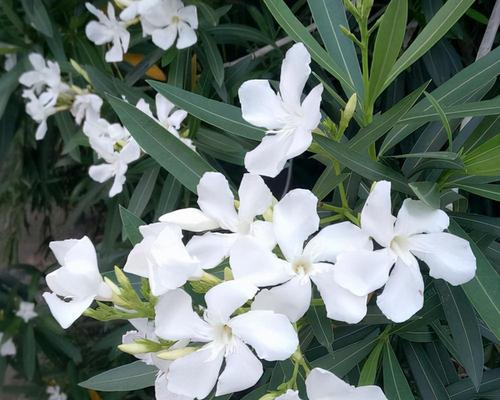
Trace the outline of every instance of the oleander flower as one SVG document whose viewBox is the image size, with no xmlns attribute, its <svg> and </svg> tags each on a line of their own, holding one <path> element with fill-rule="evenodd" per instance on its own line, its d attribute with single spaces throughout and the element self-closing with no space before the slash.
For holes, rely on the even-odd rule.
<svg viewBox="0 0 500 400">
<path fill-rule="evenodd" d="M 371 385 L 356 387 L 348 384 L 331 372 L 320 368 L 314 368 L 308 375 L 305 381 L 307 396 L 309 400 L 322 400 L 326 399 L 331 400 L 387 400 L 386 396 L 378 386 Z M 297 391 L 289 390 L 284 394 L 277 397 L 276 400 L 301 400 Z"/>
<path fill-rule="evenodd" d="M 38 126 L 35 132 L 35 140 L 42 140 L 45 136 L 48 129 L 47 120 L 50 116 L 55 114 L 57 111 L 56 107 L 57 97 L 54 97 L 54 94 L 50 92 L 44 92 L 38 97 L 33 90 L 23 90 L 23 97 L 29 101 L 26 104 L 26 112 L 38 125 Z"/>
<path fill-rule="evenodd" d="M 453 285 L 460 285 L 474 278 L 476 267 L 476 261 L 468 241 L 449 233 L 443 232 L 449 226 L 449 217 L 441 210 L 433 209 L 420 200 L 405 199 L 395 219 L 391 212 L 390 182 L 381 181 L 374 184 L 361 213 L 361 229 L 374 239 L 378 244 L 394 253 L 395 265 L 393 269 L 394 262 L 374 265 L 359 258 L 354 254 L 344 258 L 337 263 L 334 273 L 335 280 L 342 286 L 358 296 L 366 295 L 386 285 L 383 292 L 377 299 L 378 306 L 387 317 L 395 322 L 404 322 L 423 307 L 424 284 L 417 258 L 426 263 L 431 277 L 443 279 Z"/>
<path fill-rule="evenodd" d="M 112 43 L 111 47 L 106 53 L 105 58 L 107 62 L 118 62 L 123 60 L 123 54 L 127 52 L 130 40 L 130 33 L 126 30 L 127 24 L 124 22 L 116 19 L 114 7 L 111 2 L 108 2 L 107 9 L 107 15 L 90 3 L 85 3 L 87 10 L 97 17 L 99 21 L 92 21 L 88 23 L 85 29 L 85 32 L 88 39 L 97 45 L 102 45 L 108 43 Z"/>
<path fill-rule="evenodd" d="M 259 358 L 271 361 L 287 359 L 294 353 L 298 344 L 297 334 L 286 317 L 270 311 L 249 311 L 232 316 L 235 312 L 254 296 L 258 289 L 252 284 L 242 281 L 227 281 L 210 289 L 205 296 L 207 307 L 202 319 L 192 309 L 191 297 L 181 289 L 168 292 L 159 299 L 155 308 L 156 314 L 156 334 L 163 339 L 172 340 L 181 340 L 186 339 L 203 345 L 195 351 L 172 362 L 167 373 L 168 388 L 172 393 L 199 399 L 205 398 L 217 383 L 216 396 L 243 390 L 255 385 L 263 373 L 263 368 Z M 225 368 L 219 375 L 224 360 Z M 249 346 L 253 347 L 257 356 L 250 350 Z"/>
<path fill-rule="evenodd" d="M 33 90 L 34 94 L 38 96 L 44 91 L 51 93 L 53 97 L 57 98 L 60 93 L 68 90 L 68 86 L 61 81 L 61 71 L 58 63 L 54 61 L 45 60 L 43 56 L 37 53 L 31 53 L 29 56 L 29 60 L 33 68 L 33 69 L 26 72 L 20 76 L 19 81 L 22 85 Z"/>
<path fill-rule="evenodd" d="M 62 392 L 60 387 L 58 386 L 48 386 L 46 390 L 46 392 L 49 396 L 47 400 L 67 400 L 67 395 L 63 392 Z"/>
<path fill-rule="evenodd" d="M 71 113 L 74 118 L 76 123 L 79 125 L 85 120 L 98 120 L 100 116 L 100 112 L 103 102 L 103 100 L 97 95 L 89 93 L 79 94 L 75 96 L 71 109 Z"/>
<path fill-rule="evenodd" d="M 0 332 L 0 356 L 4 357 L 9 356 L 15 356 L 17 352 L 17 349 L 14 342 L 13 342 L 12 338 L 5 338 L 4 332 Z"/>
<path fill-rule="evenodd" d="M 160 94 L 156 94 L 155 99 L 157 118 L 153 114 L 148 103 L 144 99 L 140 99 L 136 106 L 140 110 L 155 120 L 172 134 L 193 150 L 196 150 L 191 139 L 182 137 L 179 135 L 179 131 L 182 121 L 187 117 L 188 113 L 181 109 L 173 111 L 175 106 L 175 105 L 166 98 Z"/>
<path fill-rule="evenodd" d="M 156 7 L 151 8 L 141 16 L 141 21 L 144 35 L 151 35 L 153 43 L 162 49 L 166 50 L 173 46 L 174 41 L 177 49 L 183 49 L 191 46 L 197 42 L 197 38 L 195 30 L 198 28 L 198 19 L 196 6 L 192 5 L 185 6 L 181 0 L 170 0 L 163 1 Z"/>
<path fill-rule="evenodd" d="M 38 315 L 36 311 L 34 310 L 35 306 L 35 304 L 31 302 L 21 301 L 15 315 L 22 319 L 25 323 L 26 323 L 32 319 L 36 318 Z"/>
<path fill-rule="evenodd" d="M 120 14 L 120 18 L 125 21 L 129 21 L 139 16 L 139 17 L 143 15 L 147 12 L 154 7 L 158 6 L 163 0 L 117 0 L 116 3 L 124 7 Z"/>
<path fill-rule="evenodd" d="M 366 315 L 367 295 L 358 296 L 339 286 L 333 278 L 334 263 L 346 253 L 363 254 L 371 265 L 388 262 L 392 255 L 387 251 L 372 251 L 372 244 L 368 236 L 349 221 L 329 226 L 323 229 L 305 244 L 306 240 L 319 229 L 319 217 L 316 210 L 317 198 L 308 190 L 296 189 L 289 192 L 274 207 L 272 222 L 275 236 L 284 259 L 280 259 L 270 250 L 265 248 L 252 239 L 241 239 L 231 248 L 230 263 L 235 279 L 243 279 L 261 287 L 275 286 L 260 291 L 252 304 L 252 309 L 269 309 L 285 315 L 294 323 L 301 318 L 310 307 L 312 292 L 311 280 L 316 285 L 324 301 L 329 318 L 353 323 L 358 322 Z"/>
<path fill-rule="evenodd" d="M 5 53 L 4 67 L 5 71 L 9 71 L 13 69 L 17 64 L 17 54 L 15 53 L 7 53 L 6 55 Z"/>
<path fill-rule="evenodd" d="M 245 166 L 249 172 L 265 176 L 274 177 L 278 175 L 285 166 L 286 161 L 303 153 L 308 149 L 312 141 L 312 132 L 318 125 L 321 119 L 320 106 L 323 86 L 320 84 L 313 88 L 303 101 L 301 101 L 302 93 L 311 71 L 310 67 L 311 57 L 303 43 L 297 43 L 288 50 L 282 65 L 279 92 L 275 93 L 268 80 L 250 80 L 243 83 L 238 92 L 243 118 L 250 124 L 267 129 L 266 134 L 259 145 L 245 155 Z"/>
<path fill-rule="evenodd" d="M 199 266 L 199 261 L 190 255 L 182 241 L 182 232 L 179 226 L 172 224 L 160 222 L 147 225 L 140 226 L 139 229 L 143 237 L 142 241 L 134 246 L 127 259 L 124 269 L 125 272 L 148 278 L 153 295 L 159 296 L 169 291 L 182 286 L 190 278 L 201 276 L 202 271 Z"/>
<path fill-rule="evenodd" d="M 95 248 L 89 238 L 85 236 L 81 239 L 72 239 L 51 242 L 49 246 L 61 267 L 46 276 L 47 285 L 52 292 L 45 292 L 43 295 L 54 317 L 63 328 L 68 328 L 91 304 L 95 300 L 109 300 L 112 294 L 111 290 L 105 283 L 99 272 Z"/>
<path fill-rule="evenodd" d="M 191 208 L 180 209 L 164 215 L 160 217 L 160 221 L 177 224 L 184 230 L 196 232 L 218 229 L 229 231 L 228 233 L 208 232 L 200 236 L 194 236 L 187 245 L 188 252 L 199 259 L 201 268 L 208 269 L 215 267 L 228 256 L 231 248 L 239 238 L 249 235 L 254 237 L 269 248 L 274 248 L 275 242 L 271 222 L 256 220 L 256 216 L 263 215 L 273 204 L 273 195 L 260 176 L 249 174 L 243 176 L 238 192 L 239 200 L 238 210 L 235 209 L 235 200 L 226 178 L 219 172 L 208 172 L 203 175 L 197 187 L 199 209 Z"/>
<path fill-rule="evenodd" d="M 111 123 L 102 118 L 95 119 L 91 118 L 87 118 L 83 125 L 83 132 L 89 139 L 89 143 L 93 150 L 102 158 L 107 156 L 109 157 L 113 155 L 115 151 L 115 145 L 120 144 L 121 146 L 125 145 L 131 136 L 128 130 L 118 123 Z"/>
</svg>

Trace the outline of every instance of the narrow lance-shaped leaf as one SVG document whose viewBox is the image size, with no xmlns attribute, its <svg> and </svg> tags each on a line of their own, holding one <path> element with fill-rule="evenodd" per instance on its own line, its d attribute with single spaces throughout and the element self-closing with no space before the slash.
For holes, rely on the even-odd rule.
<svg viewBox="0 0 500 400">
<path fill-rule="evenodd" d="M 120 205 L 119 209 L 123 227 L 123 236 L 124 241 L 127 237 L 133 245 L 137 244 L 142 240 L 142 236 L 139 230 L 139 226 L 146 225 L 145 222 L 130 211 Z"/>
<path fill-rule="evenodd" d="M 387 341 L 383 350 L 383 373 L 384 391 L 389 400 L 410 400 L 415 399 L 402 369 L 389 341 Z"/>
</svg>

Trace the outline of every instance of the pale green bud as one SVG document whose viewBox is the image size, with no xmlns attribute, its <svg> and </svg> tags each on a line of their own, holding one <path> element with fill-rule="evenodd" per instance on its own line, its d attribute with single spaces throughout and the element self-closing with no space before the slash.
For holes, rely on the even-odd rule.
<svg viewBox="0 0 500 400">
<path fill-rule="evenodd" d="M 159 358 L 165 360 L 175 360 L 190 354 L 197 350 L 199 348 L 193 347 L 183 347 L 185 348 L 171 350 L 167 350 L 159 352 L 155 355 Z"/>
<path fill-rule="evenodd" d="M 123 352 L 133 355 L 142 354 L 147 353 L 151 351 L 149 346 L 147 344 L 134 342 L 132 343 L 118 345 L 118 349 Z"/>
</svg>

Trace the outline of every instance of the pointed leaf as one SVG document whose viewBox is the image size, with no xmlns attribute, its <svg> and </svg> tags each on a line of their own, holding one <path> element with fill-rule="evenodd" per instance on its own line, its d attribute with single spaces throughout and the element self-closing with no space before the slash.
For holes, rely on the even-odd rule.
<svg viewBox="0 0 500 400">
<path fill-rule="evenodd" d="M 387 341 L 384 347 L 383 356 L 383 371 L 384 391 L 389 400 L 410 400 L 414 399 L 411 389 L 404 374 L 402 369 L 389 341 Z"/>
<path fill-rule="evenodd" d="M 146 225 L 145 222 L 130 211 L 123 207 L 124 206 L 119 205 L 119 209 L 120 215 L 122 221 L 123 229 L 123 240 L 129 239 L 132 245 L 139 243 L 143 238 L 139 230 L 139 226 Z"/>
</svg>

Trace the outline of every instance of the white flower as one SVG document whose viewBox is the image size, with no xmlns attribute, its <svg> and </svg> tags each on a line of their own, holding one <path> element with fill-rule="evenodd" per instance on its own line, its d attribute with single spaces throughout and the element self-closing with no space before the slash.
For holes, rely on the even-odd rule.
<svg viewBox="0 0 500 400">
<path fill-rule="evenodd" d="M 9 71 L 13 69 L 17 64 L 17 54 L 15 53 L 9 53 L 5 55 L 4 66 L 5 71 Z"/>
<path fill-rule="evenodd" d="M 102 118 L 95 119 L 92 118 L 86 119 L 83 125 L 83 132 L 89 139 L 90 147 L 102 158 L 113 157 L 115 153 L 115 145 L 119 142 L 122 146 L 131 138 L 129 131 L 121 125 L 117 123 L 110 123 L 106 120 Z"/>
<path fill-rule="evenodd" d="M 339 378 L 331 372 L 320 368 L 314 368 L 309 374 L 305 381 L 307 396 L 309 400 L 387 400 L 387 398 L 379 387 L 372 385 L 356 387 L 350 385 Z M 277 397 L 276 400 L 301 400 L 297 391 L 288 390 L 285 394 Z"/>
<path fill-rule="evenodd" d="M 135 18 L 135 17 L 144 15 L 148 11 L 152 8 L 157 6 L 164 0 L 116 0 L 117 4 L 124 7 L 120 14 L 120 18 L 125 21 L 129 21 Z"/>
<path fill-rule="evenodd" d="M 179 130 L 182 122 L 188 115 L 186 111 L 182 110 L 176 110 L 173 112 L 175 105 L 166 98 L 160 94 L 156 94 L 155 100 L 156 110 L 158 118 L 155 118 L 148 103 L 143 99 L 139 100 L 136 106 L 137 108 L 161 124 L 167 130 L 193 150 L 196 150 L 191 140 L 187 138 L 180 137 L 178 130 Z"/>
<path fill-rule="evenodd" d="M 21 318 L 26 323 L 32 319 L 33 319 L 38 316 L 37 312 L 35 310 L 34 312 L 35 304 L 31 302 L 20 301 L 19 308 L 17 311 L 15 315 Z"/>
<path fill-rule="evenodd" d="M 115 16 L 115 11 L 113 5 L 109 1 L 107 8 L 108 15 L 105 14 L 90 3 L 86 3 L 87 9 L 98 18 L 98 21 L 92 21 L 87 24 L 85 31 L 88 39 L 97 45 L 101 45 L 107 43 L 112 43 L 112 47 L 106 52 L 105 58 L 107 62 L 118 62 L 123 60 L 123 53 L 127 52 L 130 40 L 130 34 L 126 28 L 126 23 L 122 21 L 118 21 Z"/>
<path fill-rule="evenodd" d="M 67 395 L 63 392 L 61 392 L 61 388 L 58 386 L 48 386 L 45 392 L 49 395 L 48 400 L 67 400 Z"/>
<path fill-rule="evenodd" d="M 112 294 L 111 290 L 104 282 L 99 272 L 95 249 L 88 237 L 84 236 L 81 240 L 71 239 L 60 241 L 53 241 L 49 245 L 61 267 L 46 276 L 46 282 L 52 293 L 46 291 L 43 295 L 54 317 L 63 328 L 67 328 L 90 306 L 94 299 L 109 300 Z"/>
<path fill-rule="evenodd" d="M 371 258 L 372 263 L 386 261 L 390 254 L 386 251 L 371 252 L 372 244 L 367 234 L 363 233 L 358 227 L 348 222 L 331 225 L 323 229 L 304 246 L 305 241 L 319 228 L 319 218 L 316 210 L 317 198 L 308 190 L 296 189 L 291 191 L 274 206 L 273 217 L 274 234 L 285 260 L 279 259 L 271 250 L 263 248 L 259 243 L 249 238 L 240 240 L 233 246 L 230 256 L 230 263 L 235 279 L 245 279 L 260 287 L 279 285 L 259 292 L 252 304 L 252 309 L 270 309 L 287 316 L 293 323 L 301 318 L 309 308 L 311 300 L 311 280 L 315 283 L 324 301 L 329 318 L 349 322 L 359 322 L 366 314 L 366 296 L 357 296 L 339 286 L 333 279 L 332 274 L 335 268 L 332 263 L 336 262 L 344 252 L 363 253 Z"/>
<path fill-rule="evenodd" d="M 160 216 L 160 221 L 178 224 L 182 229 L 195 232 L 200 232 L 219 228 L 229 231 L 229 233 L 220 233 L 208 232 L 200 236 L 194 236 L 187 245 L 188 252 L 199 259 L 201 268 L 208 269 L 215 267 L 228 256 L 231 248 L 238 239 L 247 235 L 253 236 L 270 248 L 274 247 L 275 243 L 270 222 L 255 220 L 255 217 L 266 212 L 273 202 L 273 195 L 260 176 L 248 174 L 244 175 L 238 192 L 239 198 L 239 208 L 236 212 L 234 197 L 227 180 L 221 173 L 213 172 L 208 172 L 203 175 L 197 187 L 199 209 L 191 208 L 182 209 Z"/>
<path fill-rule="evenodd" d="M 384 291 L 377 299 L 378 306 L 386 316 L 395 322 L 403 322 L 423 307 L 424 283 L 416 257 L 425 262 L 429 268 L 430 276 L 443 279 L 453 285 L 460 285 L 472 279 L 475 275 L 476 261 L 468 241 L 451 234 L 443 232 L 449 225 L 449 218 L 445 212 L 431 208 L 420 200 L 405 199 L 396 218 L 391 214 L 390 182 L 380 181 L 373 186 L 361 214 L 361 228 L 380 245 L 390 250 L 397 259 L 395 266 L 389 274 L 394 262 L 375 265 L 366 262 L 353 254 L 338 261 L 334 273 L 335 280 L 343 287 L 359 296 L 368 294 L 385 285 Z"/>
<path fill-rule="evenodd" d="M 57 95 L 55 98 L 53 93 L 49 92 L 44 92 L 38 97 L 33 90 L 24 90 L 23 97 L 29 100 L 26 104 L 26 112 L 33 120 L 39 124 L 36 130 L 35 135 L 36 140 L 42 140 L 45 136 L 47 132 L 47 119 L 49 117 L 57 112 L 56 107 Z"/>
<path fill-rule="evenodd" d="M 4 357 L 7 356 L 15 356 L 17 352 L 17 350 L 12 338 L 4 339 L 4 333 L 0 331 L 0 356 Z"/>
<path fill-rule="evenodd" d="M 197 38 L 195 30 L 198 28 L 197 7 L 193 5 L 186 6 L 179 0 L 165 0 L 156 7 L 151 8 L 141 16 L 141 21 L 144 35 L 151 35 L 153 43 L 157 46 L 165 50 L 172 47 L 177 38 L 176 47 L 180 50 L 191 46 L 197 42 Z"/>
<path fill-rule="evenodd" d="M 189 355 L 176 359 L 170 366 L 167 374 L 169 390 L 174 393 L 194 398 L 203 399 L 209 394 L 217 382 L 216 396 L 243 390 L 256 384 L 263 372 L 262 364 L 247 345 L 254 348 L 259 358 L 271 361 L 278 360 L 285 360 L 293 354 L 298 344 L 297 334 L 286 317 L 270 311 L 251 311 L 231 317 L 234 312 L 254 296 L 257 290 L 255 286 L 243 281 L 227 281 L 212 288 L 204 295 L 207 308 L 202 319 L 193 310 L 190 296 L 180 288 L 169 292 L 160 298 L 156 306 L 156 334 L 163 339 L 172 340 L 190 339 L 194 343 L 207 343 Z M 225 368 L 219 377 L 220 370 L 225 359 Z"/>
<path fill-rule="evenodd" d="M 307 150 L 312 141 L 312 132 L 318 125 L 321 119 L 320 105 L 323 86 L 319 84 L 301 101 L 302 93 L 311 71 L 310 66 L 311 58 L 303 43 L 298 43 L 289 49 L 282 64 L 279 93 L 275 93 L 267 80 L 251 80 L 243 83 L 238 92 L 242 111 L 242 115 L 245 120 L 253 125 L 267 129 L 266 135 L 258 146 L 253 150 L 247 153 L 245 157 L 245 166 L 249 172 L 265 176 L 276 177 L 283 168 L 286 161 L 301 154 Z"/>
<path fill-rule="evenodd" d="M 46 61 L 39 53 L 30 53 L 29 58 L 30 62 L 33 66 L 33 70 L 27 71 L 20 76 L 19 81 L 22 85 L 32 89 L 36 95 L 39 95 L 44 89 L 48 87 L 55 98 L 57 98 L 58 94 L 68 89 L 67 85 L 61 82 L 60 68 L 58 63 L 53 61 L 48 60 Z"/>
<path fill-rule="evenodd" d="M 102 108 L 103 101 L 100 97 L 94 94 L 87 93 L 85 94 L 80 94 L 75 96 L 71 109 L 71 113 L 75 119 L 75 121 L 79 126 L 83 121 L 85 119 L 95 120 L 99 119 L 101 106 Z"/>
<path fill-rule="evenodd" d="M 174 224 L 164 223 L 161 222 L 138 227 L 144 239 L 134 246 L 127 259 L 124 270 L 126 272 L 141 276 L 149 279 L 152 294 L 156 296 L 160 296 L 168 291 L 182 286 L 189 278 L 201 275 L 201 270 L 197 259 L 189 255 L 182 241 L 182 233 L 181 228 Z"/>
<path fill-rule="evenodd" d="M 128 169 L 128 165 L 140 157 L 140 148 L 136 141 L 131 137 L 129 140 L 120 151 L 114 151 L 107 154 L 103 153 L 100 155 L 107 162 L 103 164 L 91 166 L 89 169 L 89 176 L 96 181 L 102 183 L 112 178 L 115 178 L 109 192 L 109 197 L 112 197 L 121 192 L 126 179 L 125 175 Z"/>
</svg>

